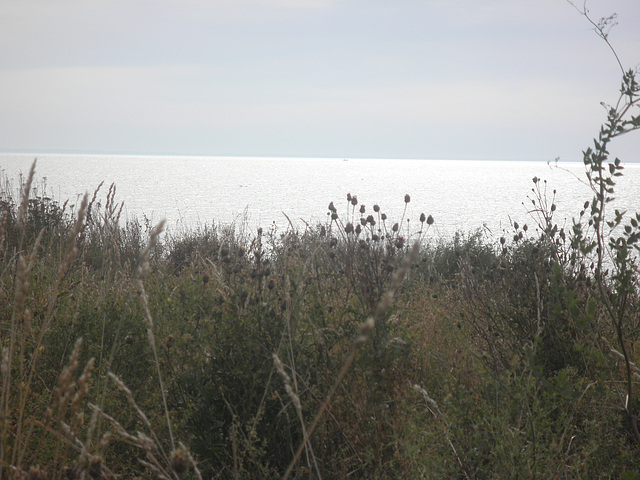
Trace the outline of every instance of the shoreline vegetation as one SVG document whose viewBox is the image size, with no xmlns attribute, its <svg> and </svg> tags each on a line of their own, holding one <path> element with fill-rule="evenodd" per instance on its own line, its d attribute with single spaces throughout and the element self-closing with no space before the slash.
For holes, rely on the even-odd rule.
<svg viewBox="0 0 640 480">
<path fill-rule="evenodd" d="M 432 217 L 388 219 L 379 205 L 367 208 L 349 193 L 345 202 L 330 202 L 327 223 L 300 231 L 241 233 L 233 226 L 209 226 L 175 235 L 132 220 L 120 226 L 121 206 L 111 185 L 104 206 L 88 193 L 76 207 L 41 196 L 32 196 L 36 162 L 14 198 L 7 178 L 0 193 L 0 331 L 2 335 L 0 453 L 3 478 L 393 478 L 401 475 L 413 478 L 572 478 L 591 477 L 640 478 L 640 439 L 637 434 L 640 320 L 637 256 L 640 215 L 603 220 L 604 209 L 623 168 L 618 160 L 604 164 L 589 150 L 584 154 L 588 180 L 604 187 L 605 196 L 587 201 L 570 232 L 553 223 L 554 199 L 546 197 L 545 181 L 533 177 L 530 195 L 532 227 L 512 223 L 513 236 L 492 242 L 479 232 L 458 234 L 448 241 L 431 238 Z M 597 226 L 619 232 L 618 240 L 599 242 Z"/>
<path fill-rule="evenodd" d="M 232 225 L 211 225 L 178 234 L 162 233 L 163 226 L 121 220 L 122 207 L 110 186 L 103 205 L 88 193 L 73 207 L 35 193 L 36 163 L 15 194 L 10 179 L 0 179 L 0 479 L 158 478 L 162 479 L 455 478 L 603 478 L 640 479 L 640 269 L 640 213 L 615 210 L 616 185 L 625 180 L 623 163 L 607 153 L 614 138 L 640 129 L 640 89 L 635 72 L 623 70 L 619 101 L 607 109 L 607 118 L 592 145 L 583 152 L 585 179 L 593 192 L 568 227 L 554 221 L 556 206 L 544 180 L 534 176 L 528 197 L 530 223 L 511 223 L 511 234 L 492 242 L 479 232 L 462 232 L 444 241 L 431 236 L 438 219 L 425 212 L 417 218 L 388 218 L 381 206 L 362 206 L 355 195 L 329 202 L 327 222 L 299 229 L 248 232 Z M 605 42 L 614 16 L 594 24 L 585 7 L 581 11 Z"/>
</svg>

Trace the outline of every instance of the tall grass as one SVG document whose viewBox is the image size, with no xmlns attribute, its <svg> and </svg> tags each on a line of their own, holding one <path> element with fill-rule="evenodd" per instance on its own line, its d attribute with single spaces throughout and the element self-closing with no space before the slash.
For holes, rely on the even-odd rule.
<svg viewBox="0 0 640 480">
<path fill-rule="evenodd" d="M 112 302 L 116 283 L 132 281 L 130 264 L 121 265 L 123 254 L 131 246 L 122 241 L 111 189 L 104 211 L 85 194 L 77 211 L 65 212 L 65 208 L 44 197 L 30 198 L 36 167 L 35 161 L 26 180 L 21 186 L 19 200 L 14 200 L 10 192 L 2 191 L 1 227 L 2 267 L 2 358 L 0 476 L 11 478 L 42 478 L 46 476 L 74 478 L 111 476 L 113 472 L 105 463 L 104 453 L 117 433 L 117 440 L 135 446 L 145 454 L 137 460 L 161 478 L 176 478 L 189 467 L 199 478 L 199 471 L 185 447 L 177 448 L 170 434 L 171 449 L 166 453 L 162 446 L 162 439 L 154 433 L 156 428 L 136 404 L 130 391 L 112 371 L 115 348 L 122 340 L 118 333 L 107 340 L 107 321 L 104 317 L 96 322 L 84 322 L 87 307 L 97 310 L 101 304 Z M 152 434 L 129 434 L 124 426 L 104 410 L 110 395 L 106 385 L 108 377 L 123 394 L 133 410 Z M 82 356 L 83 341 L 78 331 L 88 328 L 87 335 L 101 353 L 99 357 Z M 95 377 L 104 379 L 102 391 L 92 392 L 89 386 Z M 143 268 L 153 245 L 155 230 L 151 236 L 150 247 L 142 251 L 140 258 Z M 145 302 L 141 268 L 137 278 L 144 306 Z M 153 340 L 151 318 L 146 315 L 149 339 Z M 111 356 L 107 359 L 101 355 L 111 342 Z M 93 259 L 97 251 L 102 257 L 97 269 Z M 78 379 L 76 373 L 82 361 L 85 365 Z M 65 358 L 73 344 L 67 363 Z M 166 410 L 169 433 L 171 426 Z M 163 384 L 159 371 L 157 379 Z"/>
<path fill-rule="evenodd" d="M 620 409 L 627 358 L 636 376 L 638 291 L 626 294 L 625 354 L 615 347 L 616 327 L 598 297 L 597 277 L 574 262 L 583 257 L 557 253 L 565 245 L 554 227 L 537 229 L 544 235 L 531 236 L 515 223 L 512 239 L 494 241 L 480 233 L 460 234 L 448 241 L 430 238 L 426 214 L 417 232 L 395 230 L 380 208 L 373 209 L 373 222 L 350 201 L 345 213 L 330 207 L 327 223 L 299 231 L 244 233 L 220 225 L 177 235 L 131 221 L 122 226 L 113 186 L 103 207 L 95 194 L 85 196 L 77 209 L 29 193 L 36 173 L 24 180 L 18 200 L 3 190 L 1 242 L 2 423 L 1 474 L 7 478 L 108 478 L 122 475 L 161 478 L 266 478 L 513 477 L 631 476 L 640 469 L 629 412 L 635 416 L 634 396 Z"/>
</svg>

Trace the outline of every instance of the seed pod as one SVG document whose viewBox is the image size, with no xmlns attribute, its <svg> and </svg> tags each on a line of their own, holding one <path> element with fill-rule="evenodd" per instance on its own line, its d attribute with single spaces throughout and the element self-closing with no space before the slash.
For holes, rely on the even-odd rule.
<svg viewBox="0 0 640 480">
<path fill-rule="evenodd" d="M 405 203 L 409 203 L 410 201 L 410 196 L 409 194 L 405 194 L 404 201 Z"/>
<path fill-rule="evenodd" d="M 351 200 L 351 204 L 354 206 L 358 204 L 357 196 L 352 196 Z"/>
<path fill-rule="evenodd" d="M 353 225 L 350 221 L 349 223 L 347 223 L 345 227 L 345 231 L 347 234 L 352 233 L 353 233 L 354 229 Z"/>
<path fill-rule="evenodd" d="M 394 232 L 397 232 L 399 228 L 399 224 L 397 223 L 395 223 L 392 228 L 393 233 Z"/>
<path fill-rule="evenodd" d="M 365 206 L 363 203 L 360 207 L 360 213 L 363 213 L 361 214 L 365 213 Z"/>
<path fill-rule="evenodd" d="M 432 215 L 430 215 L 428 216 L 426 221 L 428 225 L 432 225 L 434 222 L 434 217 L 433 219 Z"/>
<path fill-rule="evenodd" d="M 387 215 L 384 213 L 381 214 L 381 218 L 384 222 L 387 218 Z"/>
<path fill-rule="evenodd" d="M 172 453 L 171 462 L 171 466 L 176 474 L 181 475 L 186 472 L 190 464 L 189 456 L 186 451 L 182 449 L 178 449 Z"/>
<path fill-rule="evenodd" d="M 376 212 L 376 213 L 380 211 L 380 209 L 379 205 L 375 204 L 373 207 L 374 212 Z"/>
<path fill-rule="evenodd" d="M 421 213 L 420 218 L 420 222 L 423 223 L 426 221 L 426 217 L 424 213 Z"/>
</svg>

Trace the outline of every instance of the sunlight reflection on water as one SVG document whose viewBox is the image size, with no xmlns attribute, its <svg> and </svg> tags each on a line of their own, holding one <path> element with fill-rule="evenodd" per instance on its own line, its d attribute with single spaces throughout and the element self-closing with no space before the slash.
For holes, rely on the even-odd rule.
<svg viewBox="0 0 640 480">
<path fill-rule="evenodd" d="M 404 212 L 404 194 L 410 194 L 412 200 L 407 206 L 407 216 L 416 223 L 421 211 L 434 216 L 433 236 L 448 237 L 458 230 L 469 232 L 484 227 L 495 235 L 511 231 L 510 220 L 535 226 L 527 213 L 534 175 L 546 180 L 549 199 L 556 188 L 557 222 L 570 227 L 572 215 L 577 215 L 585 201 L 592 197 L 588 187 L 579 181 L 584 178 L 584 166 L 579 163 L 560 162 L 557 167 L 541 162 L 405 160 L 256 158 L 83 155 L 38 155 L 37 178 L 46 178 L 47 194 L 58 200 L 73 199 L 86 191 L 92 193 L 101 181 L 105 182 L 99 197 L 103 202 L 110 184 L 115 182 L 117 189 L 116 199 L 125 203 L 127 217 L 146 215 L 154 224 L 164 217 L 170 229 L 193 228 L 214 222 L 225 224 L 243 222 L 246 213 L 247 224 L 253 229 L 274 224 L 280 229 L 287 229 L 288 218 L 299 228 L 327 220 L 327 205 L 333 200 L 342 219 L 347 215 L 347 192 L 357 196 L 371 214 L 373 204 L 378 204 L 391 221 L 398 221 Z M 618 208 L 640 211 L 640 164 L 628 164 L 618 187 Z M 19 173 L 27 174 L 34 156 L 2 154 L 0 158 L 1 168 L 9 179 L 17 180 Z"/>
</svg>

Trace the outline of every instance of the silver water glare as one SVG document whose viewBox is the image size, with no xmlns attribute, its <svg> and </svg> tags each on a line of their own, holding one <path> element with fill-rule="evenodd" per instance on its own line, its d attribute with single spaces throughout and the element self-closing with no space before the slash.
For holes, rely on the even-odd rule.
<svg viewBox="0 0 640 480">
<path fill-rule="evenodd" d="M 513 221 L 535 227 L 528 215 L 533 176 L 541 179 L 541 188 L 546 187 L 550 199 L 555 188 L 556 219 L 559 225 L 568 227 L 592 195 L 584 182 L 583 164 L 534 162 L 277 158 L 78 155 L 38 155 L 36 177 L 42 189 L 42 179 L 46 178 L 46 195 L 61 201 L 69 198 L 73 201 L 86 191 L 92 193 L 101 181 L 106 182 L 98 198 L 105 198 L 110 183 L 117 185 L 116 199 L 125 203 L 127 217 L 146 215 L 154 224 L 166 218 L 168 230 L 197 227 L 214 222 L 242 224 L 246 218 L 249 229 L 274 225 L 285 230 L 290 221 L 298 227 L 327 221 L 327 205 L 332 202 L 339 218 L 343 218 L 354 208 L 353 199 L 357 196 L 360 205 L 371 206 L 395 221 L 401 218 L 406 207 L 405 217 L 414 222 L 413 228 L 420 229 L 420 213 L 431 215 L 431 235 L 448 237 L 458 230 L 471 231 L 481 228 L 497 238 L 505 231 L 510 231 Z M 617 189 L 617 208 L 640 212 L 640 164 L 627 164 Z M 17 184 L 18 174 L 27 174 L 35 155 L 17 155 L 1 154 L 0 168 L 8 178 Z"/>
</svg>

